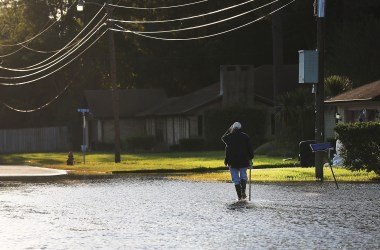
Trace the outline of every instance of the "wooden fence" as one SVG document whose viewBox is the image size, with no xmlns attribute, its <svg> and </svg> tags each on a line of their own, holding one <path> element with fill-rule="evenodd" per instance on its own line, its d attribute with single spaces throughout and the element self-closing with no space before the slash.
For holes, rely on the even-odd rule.
<svg viewBox="0 0 380 250">
<path fill-rule="evenodd" d="M 40 128 L 18 129 L 0 130 L 0 153 L 14 153 L 37 152 L 46 152 L 69 151 L 69 135 L 67 127 L 48 127 L 46 128 Z"/>
</svg>

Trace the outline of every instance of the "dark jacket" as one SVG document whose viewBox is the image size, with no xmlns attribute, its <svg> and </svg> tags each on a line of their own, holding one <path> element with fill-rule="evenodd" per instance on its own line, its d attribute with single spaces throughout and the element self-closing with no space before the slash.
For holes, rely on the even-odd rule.
<svg viewBox="0 0 380 250">
<path fill-rule="evenodd" d="M 251 142 L 249 136 L 241 131 L 240 129 L 234 129 L 233 132 L 223 136 L 221 139 L 226 145 L 226 151 L 225 164 L 230 166 L 236 168 L 248 167 L 250 163 L 254 156 L 254 154 Z"/>
</svg>

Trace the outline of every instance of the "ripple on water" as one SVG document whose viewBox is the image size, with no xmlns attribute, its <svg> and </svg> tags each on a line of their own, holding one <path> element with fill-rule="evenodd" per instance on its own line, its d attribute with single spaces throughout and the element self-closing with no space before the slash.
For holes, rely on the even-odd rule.
<svg viewBox="0 0 380 250">
<path fill-rule="evenodd" d="M 10 183 L 0 187 L 0 235 L 3 249 L 45 249 L 116 249 L 120 248 L 137 249 L 226 249 L 279 248 L 283 249 L 318 248 L 358 248 L 375 249 L 380 247 L 378 236 L 380 232 L 379 226 L 380 203 L 379 184 L 340 184 L 340 190 L 336 190 L 334 184 L 327 183 L 319 184 L 314 183 L 256 184 L 252 185 L 252 202 L 236 202 L 233 184 L 223 183 L 203 183 L 168 180 L 164 178 L 118 176 L 114 177 L 79 180 L 59 180 L 35 183 Z"/>
</svg>

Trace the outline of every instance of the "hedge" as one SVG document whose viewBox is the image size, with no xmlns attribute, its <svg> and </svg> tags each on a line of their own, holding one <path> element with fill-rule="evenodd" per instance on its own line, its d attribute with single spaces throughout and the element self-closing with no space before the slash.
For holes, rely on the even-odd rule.
<svg viewBox="0 0 380 250">
<path fill-rule="evenodd" d="M 380 122 L 358 122 L 356 123 L 338 124 L 335 129 L 337 133 L 337 138 L 343 143 L 343 148 L 341 153 L 344 161 L 344 165 L 349 169 L 354 170 L 360 170 L 373 171 L 380 176 Z"/>
</svg>

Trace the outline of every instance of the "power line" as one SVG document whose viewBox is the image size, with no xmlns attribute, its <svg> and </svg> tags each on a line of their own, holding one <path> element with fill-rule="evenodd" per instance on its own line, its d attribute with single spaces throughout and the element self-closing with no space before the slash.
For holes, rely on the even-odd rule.
<svg viewBox="0 0 380 250">
<path fill-rule="evenodd" d="M 255 1 L 257 0 L 250 0 L 245 2 L 231 6 L 221 9 L 202 14 L 197 15 L 188 17 L 175 19 L 163 20 L 125 20 L 109 19 L 109 21 L 114 21 L 122 23 L 132 23 L 136 24 L 155 23 L 162 23 L 179 21 L 183 21 L 206 16 L 218 13 L 231 9 L 250 3 Z"/>
<path fill-rule="evenodd" d="M 67 48 L 86 30 L 99 14 L 104 7 L 104 4 L 103 6 L 95 15 L 85 27 L 70 41 L 63 47 L 53 55 L 40 62 L 26 67 L 20 68 L 9 68 L 0 66 L 0 69 L 2 69 L 10 71 L 32 71 L 43 67 L 46 65 L 41 66 L 37 66 L 46 62 L 55 57 L 61 52 L 65 50 Z M 102 20 L 104 19 L 106 15 L 105 15 L 100 19 Z"/>
<path fill-rule="evenodd" d="M 140 7 L 126 6 L 122 6 L 111 4 L 109 4 L 109 6 L 121 8 L 127 9 L 142 10 L 150 10 L 167 9 L 171 9 L 175 8 L 184 7 L 192 5 L 195 5 L 201 3 L 208 2 L 208 0 L 200 0 L 202 1 L 198 1 L 190 3 L 178 5 L 169 6 L 155 7 Z"/>
<path fill-rule="evenodd" d="M 42 79 L 58 71 L 69 64 L 76 59 L 86 51 L 105 34 L 108 30 L 105 30 L 102 34 L 93 41 L 90 45 L 69 61 L 58 68 L 38 78 L 27 81 L 15 83 L 0 83 L 0 85 L 7 86 L 16 86 L 23 85 L 37 81 Z M 104 27 L 105 26 L 100 26 L 99 29 L 102 27 Z"/>
<path fill-rule="evenodd" d="M 290 1 L 290 2 L 263 16 L 255 19 L 242 25 L 220 32 L 208 35 L 195 37 L 183 38 L 166 38 L 147 35 L 145 35 L 141 32 L 140 32 L 129 30 L 121 26 L 117 25 L 117 26 L 122 29 L 110 29 L 110 30 L 118 32 L 126 33 L 130 33 L 143 37 L 157 40 L 174 41 L 184 41 L 202 39 L 208 38 L 228 33 L 242 28 L 260 20 L 286 7 L 292 3 L 296 1 L 294 0 Z"/>
<path fill-rule="evenodd" d="M 103 21 L 105 17 L 103 19 L 99 21 L 97 25 L 87 34 L 80 40 L 76 47 L 73 47 L 68 51 L 64 54 L 50 62 L 42 66 L 38 67 L 38 69 L 42 68 L 42 69 L 26 75 L 11 77 L 0 77 L 2 79 L 8 79 L 12 80 L 13 79 L 17 79 L 29 77 L 45 71 L 51 68 L 64 60 L 69 56 L 78 50 L 83 45 L 105 24 Z M 24 71 L 26 70 L 21 70 Z"/>
<path fill-rule="evenodd" d="M 68 88 L 71 85 L 69 84 L 67 85 L 66 85 L 64 89 L 58 93 L 55 97 L 46 103 L 38 107 L 31 109 L 19 109 L 12 106 L 4 102 L 1 103 L 7 108 L 13 111 L 24 113 L 28 113 L 37 111 L 42 109 L 48 106 L 58 99 Z"/>
<path fill-rule="evenodd" d="M 220 23 L 226 22 L 231 20 L 242 16 L 258 10 L 268 6 L 276 2 L 281 1 L 279 0 L 275 0 L 271 2 L 263 5 L 259 7 L 253 9 L 239 14 L 234 16 L 230 17 L 220 20 L 213 22 L 207 23 L 202 25 L 194 26 L 178 29 L 167 30 L 157 31 L 140 31 L 137 33 L 142 34 L 149 34 L 164 33 L 168 33 L 184 31 L 202 28 Z M 119 20 L 114 20 L 117 21 Z"/>
<path fill-rule="evenodd" d="M 17 53 L 18 52 L 24 48 L 22 47 L 19 48 L 7 54 L 1 55 L 0 54 L 0 58 L 4 58 L 12 55 Z"/>
<path fill-rule="evenodd" d="M 56 23 L 61 20 L 62 16 L 62 15 L 50 25 L 46 28 L 32 37 L 22 42 L 17 43 L 13 44 L 0 44 L 0 47 L 9 47 L 20 46 L 22 45 L 30 42 L 44 33 L 52 27 Z M 72 8 L 75 3 L 75 0 L 68 8 L 68 10 Z"/>
<path fill-rule="evenodd" d="M 104 22 L 100 21 L 91 31 L 91 33 L 89 33 L 84 37 L 80 40 L 77 46 L 72 48 L 64 54 L 50 62 L 44 65 L 39 67 L 39 68 L 43 68 L 42 69 L 26 75 L 10 77 L 0 77 L 2 79 L 7 79 L 12 80 L 29 77 L 43 72 L 46 71 L 54 66 L 58 64 L 67 58 L 85 44 L 91 37 L 95 35 L 98 30 L 103 26 L 104 26 Z"/>
<path fill-rule="evenodd" d="M 47 51 L 49 50 L 40 50 L 34 49 L 25 45 L 22 45 L 22 49 L 23 48 L 36 53 L 47 54 L 52 53 L 56 53 L 60 51 L 62 51 L 62 49 L 53 50 Z M 67 46 L 66 47 L 65 49 L 73 47 L 77 45 L 79 43 L 77 42 L 71 45 Z"/>
</svg>

